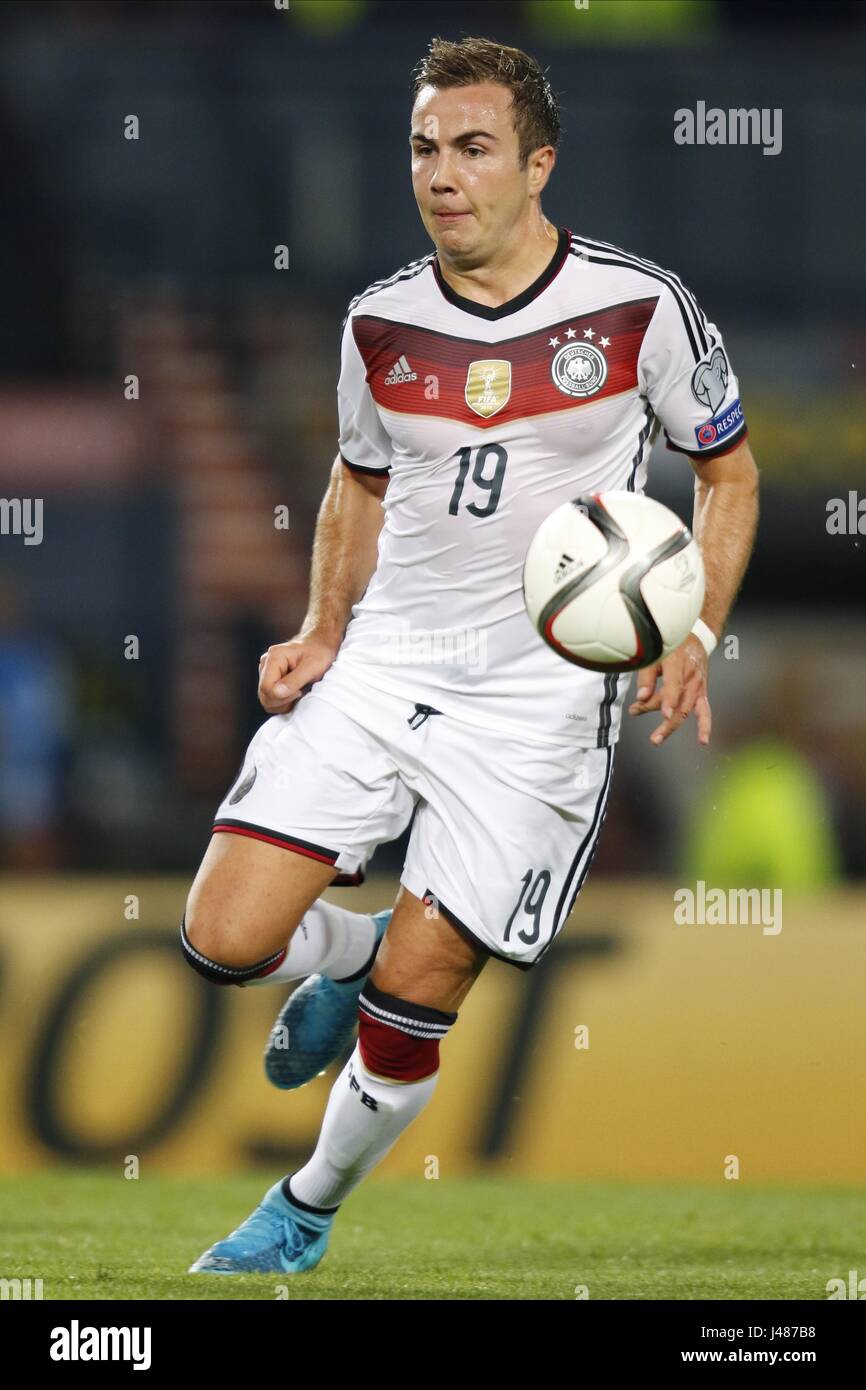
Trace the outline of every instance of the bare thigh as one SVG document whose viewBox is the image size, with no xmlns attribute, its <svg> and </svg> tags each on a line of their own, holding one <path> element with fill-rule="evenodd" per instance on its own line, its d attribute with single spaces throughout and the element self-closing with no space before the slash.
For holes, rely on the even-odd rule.
<svg viewBox="0 0 866 1390">
<path fill-rule="evenodd" d="M 393 916 L 379 950 L 370 978 L 376 987 L 398 998 L 449 1012 L 457 1011 L 489 958 L 488 952 L 465 938 L 439 912 L 429 916 L 425 903 L 401 886 L 396 902 Z"/>
<path fill-rule="evenodd" d="M 264 959 L 286 945 L 305 912 L 333 880 L 337 872 L 333 866 L 247 836 L 221 833 L 213 835 L 190 891 L 187 903 L 185 922 L 188 937 L 197 950 L 224 965 L 247 966 Z"/>
</svg>

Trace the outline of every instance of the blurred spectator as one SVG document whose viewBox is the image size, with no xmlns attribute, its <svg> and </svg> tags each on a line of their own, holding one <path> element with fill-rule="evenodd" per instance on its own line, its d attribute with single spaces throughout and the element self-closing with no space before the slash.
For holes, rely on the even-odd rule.
<svg viewBox="0 0 866 1390">
<path fill-rule="evenodd" d="M 725 759 L 702 803 L 695 808 L 690 823 L 686 873 L 688 880 L 702 879 L 713 887 L 780 888 L 784 890 L 817 889 L 833 884 L 840 877 L 840 859 L 828 803 L 819 779 L 803 755 L 770 737 L 735 750 Z"/>
<path fill-rule="evenodd" d="M 66 662 L 55 646 L 32 633 L 25 619 L 23 596 L 15 580 L 10 575 L 0 575 L 0 851 L 4 864 L 13 868 L 56 868 L 62 854 L 63 770 L 69 723 L 70 680 Z"/>
</svg>

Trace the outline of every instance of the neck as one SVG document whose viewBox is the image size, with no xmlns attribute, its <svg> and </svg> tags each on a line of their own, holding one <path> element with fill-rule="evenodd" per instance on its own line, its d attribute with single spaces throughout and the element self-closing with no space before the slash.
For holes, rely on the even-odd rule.
<svg viewBox="0 0 866 1390">
<path fill-rule="evenodd" d="M 531 225 L 518 224 L 499 242 L 493 255 L 483 265 L 463 270 L 457 269 L 447 261 L 441 251 L 437 252 L 439 268 L 443 278 L 457 293 L 487 307 L 496 308 L 519 295 L 537 279 L 551 262 L 558 240 L 558 229 L 540 214 Z"/>
</svg>

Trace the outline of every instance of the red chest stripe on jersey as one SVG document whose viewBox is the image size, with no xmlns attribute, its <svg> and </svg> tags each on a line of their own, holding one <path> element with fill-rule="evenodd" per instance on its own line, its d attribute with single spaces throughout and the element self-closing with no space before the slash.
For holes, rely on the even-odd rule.
<svg viewBox="0 0 866 1390">
<path fill-rule="evenodd" d="M 503 422 L 588 405 L 637 386 L 637 362 L 644 336 L 657 304 L 657 296 L 611 306 L 559 320 L 520 336 L 490 342 L 455 336 L 382 317 L 359 315 L 351 321 L 355 340 L 365 365 L 367 381 L 376 404 L 393 412 L 450 419 L 484 428 L 500 426 Z M 585 396 L 572 396 L 555 384 L 550 366 L 559 348 L 588 342 L 604 355 L 608 372 L 601 388 Z M 470 363 L 502 359 L 511 363 L 510 394 L 505 404 L 486 419 L 467 404 L 465 393 Z M 606 347 L 600 346 L 602 337 L 609 341 Z"/>
</svg>

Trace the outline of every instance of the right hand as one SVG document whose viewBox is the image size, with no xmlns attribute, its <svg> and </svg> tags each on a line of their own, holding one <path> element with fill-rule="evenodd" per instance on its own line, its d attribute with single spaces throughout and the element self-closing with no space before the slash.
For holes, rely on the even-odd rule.
<svg viewBox="0 0 866 1390">
<path fill-rule="evenodd" d="M 337 648 L 312 634 L 272 646 L 260 657 L 258 694 L 260 702 L 267 713 L 273 715 L 286 713 L 307 689 L 322 677 L 333 662 L 337 654 Z"/>
</svg>

